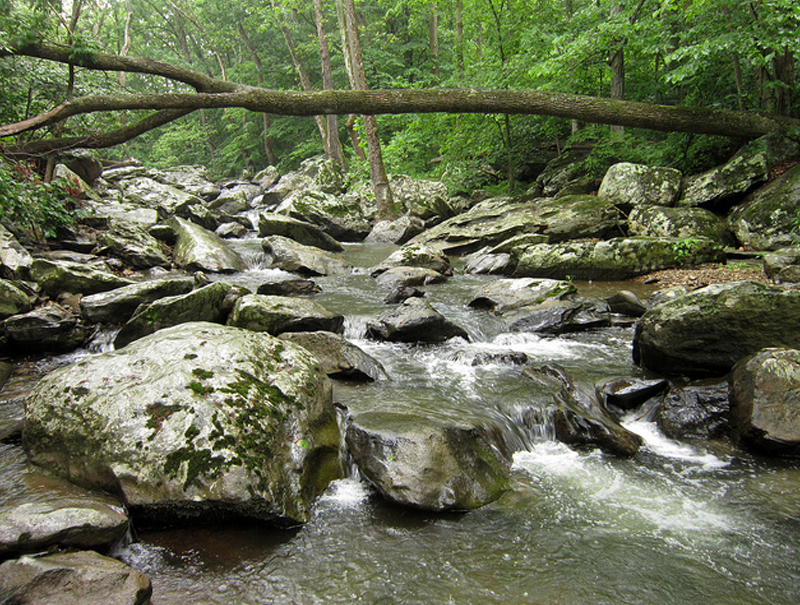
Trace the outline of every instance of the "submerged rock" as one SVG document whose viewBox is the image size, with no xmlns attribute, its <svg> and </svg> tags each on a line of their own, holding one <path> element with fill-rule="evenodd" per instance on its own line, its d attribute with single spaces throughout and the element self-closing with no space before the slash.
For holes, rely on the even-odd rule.
<svg viewBox="0 0 800 605">
<path fill-rule="evenodd" d="M 347 427 L 346 440 L 350 452 L 362 473 L 387 500 L 403 505 L 432 511 L 469 510 L 480 507 L 497 499 L 511 487 L 508 478 L 510 459 L 503 445 L 485 428 L 390 412 L 369 412 L 354 417 Z"/>
<path fill-rule="evenodd" d="M 191 518 L 220 519 L 233 515 L 268 520 L 303 522 L 309 518 L 312 501 L 339 472 L 340 435 L 328 380 L 307 350 L 261 333 L 207 323 L 189 323 L 156 332 L 118 351 L 88 358 L 47 375 L 28 397 L 23 444 L 31 461 L 80 485 L 121 494 L 133 514 L 161 524 Z"/>
<path fill-rule="evenodd" d="M 144 575 L 119 561 L 92 551 L 81 551 L 36 557 L 25 556 L 16 560 L 7 561 L 0 566 L 0 600 L 4 603 L 16 603 L 32 605 L 146 605 L 150 603 L 152 589 L 150 580 Z"/>
<path fill-rule="evenodd" d="M 737 361 L 766 347 L 800 347 L 800 292 L 784 290 L 754 282 L 734 282 L 708 286 L 655 306 L 645 313 L 638 322 L 633 343 L 633 353 L 635 362 L 654 371 L 669 375 L 683 374 L 694 377 L 719 376 L 726 374 Z"/>
<path fill-rule="evenodd" d="M 729 378 L 730 387 L 731 421 L 735 440 L 758 450 L 774 453 L 800 453 L 800 350 L 769 348 L 741 360 L 734 366 Z"/>
<path fill-rule="evenodd" d="M 417 297 L 412 297 L 405 300 L 396 308 L 380 316 L 377 320 L 368 322 L 367 329 L 368 337 L 380 340 L 385 340 L 393 342 L 440 342 L 455 337 L 468 338 L 467 332 L 444 317 L 425 300 Z"/>
</svg>

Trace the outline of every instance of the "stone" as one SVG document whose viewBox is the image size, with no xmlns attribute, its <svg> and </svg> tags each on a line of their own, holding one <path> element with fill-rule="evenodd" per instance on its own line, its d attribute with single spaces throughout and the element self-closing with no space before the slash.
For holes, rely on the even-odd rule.
<svg viewBox="0 0 800 605">
<path fill-rule="evenodd" d="M 435 247 L 425 244 L 408 244 L 393 252 L 383 261 L 370 269 L 371 276 L 375 277 L 392 268 L 399 267 L 419 267 L 432 270 L 444 276 L 452 275 L 453 271 L 449 260 L 445 254 Z"/>
<path fill-rule="evenodd" d="M 212 182 L 205 166 L 199 165 L 180 165 L 156 171 L 150 171 L 154 178 L 160 182 L 167 184 L 187 193 L 207 201 L 215 199 L 220 194 L 220 187 Z"/>
<path fill-rule="evenodd" d="M 161 329 L 189 322 L 210 322 L 223 323 L 228 315 L 224 307 L 227 297 L 233 288 L 229 283 L 215 282 L 190 291 L 185 294 L 161 297 L 138 309 L 130 320 L 125 323 L 114 339 L 114 346 L 118 349 L 142 337 L 153 333 Z"/>
<path fill-rule="evenodd" d="M 246 236 L 248 232 L 248 228 L 238 222 L 232 221 L 234 222 L 227 222 L 219 225 L 215 231 L 218 236 L 224 239 L 229 238 L 242 238 Z"/>
<path fill-rule="evenodd" d="M 30 299 L 26 293 L 19 288 L 12 282 L 4 279 L 0 279 L 0 320 L 4 319 L 10 316 L 28 312 L 31 307 Z"/>
<path fill-rule="evenodd" d="M 606 300 L 612 313 L 633 317 L 640 317 L 646 312 L 647 306 L 634 293 L 627 290 L 621 290 Z"/>
<path fill-rule="evenodd" d="M 119 561 L 91 551 L 81 551 L 36 557 L 25 556 L 19 559 L 7 561 L 0 565 L 0 600 L 4 603 L 24 603 L 28 605 L 119 605 L 149 605 L 152 591 L 151 582 L 146 576 Z"/>
<path fill-rule="evenodd" d="M 30 269 L 33 259 L 26 249 L 20 245 L 16 239 L 4 226 L 0 224 L 0 277 L 7 279 L 28 279 L 30 276 Z"/>
<path fill-rule="evenodd" d="M 492 432 L 482 427 L 391 412 L 370 412 L 355 416 L 347 426 L 346 441 L 350 452 L 362 473 L 385 499 L 401 505 L 430 511 L 472 510 L 496 500 L 510 489 L 508 474 L 510 466 L 509 456 L 501 442 L 493 437 Z"/>
<path fill-rule="evenodd" d="M 486 284 L 477 289 L 472 296 L 468 306 L 478 309 L 486 309 L 500 315 L 510 314 L 524 307 L 536 307 L 548 301 L 561 300 L 577 292 L 576 287 L 568 281 L 539 278 L 502 278 Z"/>
<path fill-rule="evenodd" d="M 723 246 L 731 246 L 734 242 L 733 235 L 723 220 L 718 217 L 710 211 L 700 207 L 683 207 L 669 208 L 657 206 L 646 206 L 633 209 L 629 215 L 628 226 L 630 235 L 650 237 L 670 237 L 685 240 L 692 238 L 707 238 Z"/>
<path fill-rule="evenodd" d="M 167 257 L 157 240 L 139 225 L 121 223 L 114 223 L 111 230 L 97 234 L 97 244 L 101 247 L 98 253 L 111 255 L 121 259 L 132 267 L 138 269 L 145 269 L 157 266 L 165 266 L 169 264 Z"/>
<path fill-rule="evenodd" d="M 77 317 L 65 308 L 55 304 L 51 304 L 26 313 L 12 316 L 3 322 L 3 330 L 8 340 L 8 346 L 13 348 L 16 352 L 24 351 L 29 352 L 59 352 L 72 350 L 84 344 L 88 336 L 88 330 L 79 322 Z"/>
<path fill-rule="evenodd" d="M 89 357 L 47 375 L 33 390 L 27 401 L 23 444 L 30 461 L 87 488 L 114 491 L 123 497 L 133 518 L 161 525 L 198 520 L 221 520 L 239 517 L 294 523 L 308 521 L 313 501 L 332 480 L 341 476 L 339 463 L 340 435 L 329 382 L 310 353 L 297 346 L 262 333 L 197 321 L 163 329 L 116 351 Z"/>
<path fill-rule="evenodd" d="M 270 257 L 272 266 L 286 271 L 298 273 L 305 276 L 315 276 L 348 273 L 352 271 L 352 266 L 343 260 L 318 248 L 301 244 L 282 236 L 271 236 L 263 239 L 262 246 L 264 250 Z"/>
<path fill-rule="evenodd" d="M 97 229 L 106 229 L 116 223 L 126 223 L 130 225 L 136 225 L 144 229 L 148 229 L 158 223 L 160 219 L 158 211 L 154 208 L 127 200 L 105 199 L 98 201 L 88 200 L 83 203 L 85 214 L 81 221 L 84 224 Z"/>
<path fill-rule="evenodd" d="M 392 175 L 389 183 L 392 193 L 394 204 L 402 211 L 426 221 L 435 217 L 447 218 L 456 214 L 455 210 L 449 203 L 449 196 L 445 184 L 439 181 L 418 179 L 405 175 Z"/>
<path fill-rule="evenodd" d="M 173 217 L 167 222 L 175 231 L 177 240 L 173 254 L 175 265 L 193 271 L 198 270 L 219 273 L 241 272 L 245 270 L 246 266 L 240 255 L 228 247 L 221 238 L 212 232 L 179 217 Z"/>
<path fill-rule="evenodd" d="M 800 246 L 794 246 L 777 250 L 763 255 L 763 260 L 764 270 L 767 276 L 772 280 L 778 283 L 800 283 Z"/>
<path fill-rule="evenodd" d="M 570 278 L 585 280 L 622 280 L 658 270 L 680 267 L 687 267 L 710 262 L 724 262 L 725 256 L 723 248 L 710 240 L 703 238 L 684 240 L 673 238 L 629 237 L 598 241 L 577 241 L 558 244 L 538 244 L 521 249 L 514 275 L 558 279 Z"/>
<path fill-rule="evenodd" d="M 132 280 L 118 276 L 110 272 L 104 264 L 94 265 L 75 261 L 61 260 L 49 260 L 41 258 L 35 258 L 31 266 L 31 278 L 40 285 L 43 291 L 54 299 L 63 292 L 78 293 L 88 295 L 106 291 L 132 284 Z"/>
<path fill-rule="evenodd" d="M 597 387 L 597 392 L 607 409 L 611 407 L 623 410 L 633 410 L 642 405 L 645 401 L 669 388 L 669 382 L 664 379 L 645 379 L 629 377 L 623 377 L 607 381 Z"/>
<path fill-rule="evenodd" d="M 616 204 L 629 207 L 635 207 L 648 205 L 671 206 L 676 202 L 680 194 L 682 175 L 680 171 L 672 168 L 664 167 L 650 167 L 645 165 L 629 163 L 619 163 L 611 166 L 606 173 L 597 192 L 598 197 L 604 198 Z"/>
<path fill-rule="evenodd" d="M 319 304 L 311 300 L 289 297 L 250 294 L 241 297 L 235 304 L 228 319 L 228 325 L 239 327 L 244 329 L 277 335 L 286 332 L 325 331 L 339 333 L 343 330 L 344 317 L 329 311 Z"/>
<path fill-rule="evenodd" d="M 520 309 L 520 318 L 512 322 L 508 329 L 512 332 L 528 332 L 555 335 L 576 332 L 610 326 L 609 308 L 606 302 L 596 299 L 575 298 L 564 301 L 553 301 L 534 309 L 524 308 Z"/>
<path fill-rule="evenodd" d="M 786 172 L 778 178 L 750 194 L 746 199 L 731 212 L 729 219 L 732 230 L 740 242 L 746 247 L 757 250 L 776 250 L 781 248 L 800 245 L 800 233 L 798 233 L 798 217 L 800 217 L 800 164 Z"/>
<path fill-rule="evenodd" d="M 301 190 L 284 201 L 275 211 L 281 213 L 288 214 L 297 219 L 313 223 L 318 226 L 326 233 L 338 241 L 362 241 L 369 233 L 372 227 L 369 212 L 365 207 L 366 199 L 356 194 L 334 194 L 317 191 L 305 191 Z"/>
<path fill-rule="evenodd" d="M 277 296 L 304 296 L 316 294 L 322 291 L 321 287 L 313 281 L 308 279 L 294 279 L 290 278 L 277 281 L 264 283 L 259 285 L 256 292 L 257 294 Z"/>
<path fill-rule="evenodd" d="M 149 207 L 156 210 L 161 219 L 166 219 L 185 212 L 188 207 L 197 204 L 203 204 L 203 200 L 198 196 L 171 185 L 162 183 L 149 176 L 141 176 L 121 181 L 120 186 L 123 193 L 123 200 L 141 206 Z"/>
<path fill-rule="evenodd" d="M 672 388 L 663 396 L 656 409 L 655 420 L 660 430 L 668 437 L 674 439 L 726 439 L 731 436 L 729 390 L 727 379 L 709 379 L 701 381 L 693 381 L 686 385 Z"/>
<path fill-rule="evenodd" d="M 181 277 L 177 276 L 150 280 L 140 282 L 112 290 L 82 297 L 80 301 L 80 307 L 84 318 L 91 323 L 122 323 L 128 321 L 140 305 L 149 304 L 161 298 L 185 294 L 191 291 L 193 287 L 193 279 L 189 277 Z"/>
<path fill-rule="evenodd" d="M 313 332 L 285 332 L 280 335 L 280 339 L 290 341 L 308 350 L 318 360 L 323 371 L 330 377 L 358 381 L 371 382 L 389 378 L 381 363 L 366 353 L 361 349 L 338 334 L 324 331 Z"/>
<path fill-rule="evenodd" d="M 729 375 L 731 419 L 734 440 L 758 451 L 769 453 L 796 454 L 800 451 L 800 349 L 767 348 L 738 361 Z"/>
<path fill-rule="evenodd" d="M 57 155 L 56 160 L 57 164 L 64 166 L 77 175 L 81 180 L 90 185 L 102 175 L 103 169 L 101 161 L 97 158 L 93 152 L 87 149 L 74 149 L 61 152 Z"/>
<path fill-rule="evenodd" d="M 395 342 L 441 342 L 454 337 L 469 338 L 467 332 L 444 317 L 422 298 L 413 297 L 405 300 L 396 308 L 382 315 L 376 320 L 367 323 L 367 334 L 370 338 Z"/>
<path fill-rule="evenodd" d="M 782 289 L 750 281 L 711 285 L 685 294 L 651 308 L 638 320 L 633 343 L 634 361 L 641 366 L 666 375 L 684 375 L 698 378 L 724 375 L 741 359 L 766 347 L 800 348 L 800 292 Z"/>
<path fill-rule="evenodd" d="M 237 183 L 229 187 L 224 188 L 217 197 L 208 203 L 208 208 L 217 212 L 230 215 L 234 215 L 249 209 L 251 200 L 259 193 L 260 189 L 257 185 L 246 183 Z"/>
<path fill-rule="evenodd" d="M 314 225 L 294 218 L 275 213 L 260 213 L 258 220 L 258 230 L 261 237 L 277 235 L 293 240 L 297 243 L 322 249 L 331 252 L 340 252 L 344 249 L 335 239 Z"/>
<path fill-rule="evenodd" d="M 410 215 L 404 215 L 394 220 L 385 220 L 376 222 L 372 229 L 364 240 L 369 243 L 390 243 L 398 245 L 404 244 L 417 235 L 423 232 L 425 228 L 425 224 L 419 217 Z"/>
<path fill-rule="evenodd" d="M 376 278 L 376 283 L 382 288 L 393 291 L 402 288 L 430 285 L 431 284 L 443 283 L 447 280 L 446 276 L 432 269 L 421 267 L 398 266 L 390 268 L 378 274 Z"/>
</svg>

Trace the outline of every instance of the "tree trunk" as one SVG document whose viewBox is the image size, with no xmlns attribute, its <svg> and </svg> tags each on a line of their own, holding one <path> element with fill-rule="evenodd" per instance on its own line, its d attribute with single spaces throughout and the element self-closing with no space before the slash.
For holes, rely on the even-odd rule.
<svg viewBox="0 0 800 605">
<path fill-rule="evenodd" d="M 437 80 L 441 77 L 439 66 L 439 51 L 438 28 L 438 8 L 436 2 L 432 2 L 430 6 L 429 35 L 429 45 L 432 63 L 433 63 L 432 72 L 437 79 Z"/>
<path fill-rule="evenodd" d="M 459 73 L 463 74 L 464 68 L 463 30 L 463 0 L 457 0 L 456 4 L 455 23 L 455 33 L 456 59 L 457 69 Z"/>
<path fill-rule="evenodd" d="M 328 45 L 321 0 L 313 0 L 316 28 L 320 52 L 320 60 L 324 90 L 334 90 L 334 85 L 329 46 Z M 327 127 L 327 138 L 326 155 L 335 161 L 343 170 L 347 169 L 339 137 L 338 120 L 336 114 L 329 114 L 325 116 Z"/>
<path fill-rule="evenodd" d="M 612 49 L 609 60 L 609 65 L 611 73 L 610 84 L 610 98 L 614 100 L 625 100 L 625 71 L 624 40 L 615 40 L 613 43 L 616 48 Z M 624 7 L 620 4 L 614 4 L 611 9 L 610 13 L 612 17 L 620 15 Z M 611 130 L 612 134 L 618 136 L 624 135 L 624 127 L 619 125 L 612 125 Z"/>
<path fill-rule="evenodd" d="M 260 87 L 264 82 L 263 73 L 263 65 L 260 58 L 253 45 L 242 24 L 238 22 L 237 28 L 241 38 L 251 57 L 256 68 L 256 79 Z M 272 145 L 271 139 L 269 134 L 270 122 L 269 114 L 262 112 L 263 147 L 268 161 L 270 165 L 277 165 L 277 160 Z"/>
<path fill-rule="evenodd" d="M 372 115 L 364 115 L 365 133 L 372 186 L 376 197 L 377 221 L 389 220 L 395 217 L 393 198 L 383 161 L 376 117 Z M 344 23 L 347 43 L 343 50 L 350 54 L 351 80 L 354 84 L 354 88 L 359 91 L 367 91 L 367 84 L 358 32 L 354 0 L 337 0 Z"/>
</svg>

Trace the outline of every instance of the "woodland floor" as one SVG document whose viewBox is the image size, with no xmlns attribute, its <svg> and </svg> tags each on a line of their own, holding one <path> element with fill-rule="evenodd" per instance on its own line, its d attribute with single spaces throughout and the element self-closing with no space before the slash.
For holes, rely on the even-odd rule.
<svg viewBox="0 0 800 605">
<path fill-rule="evenodd" d="M 691 268 L 681 269 L 674 269 L 658 271 L 634 278 L 633 282 L 648 284 L 655 284 L 662 288 L 674 286 L 684 286 L 693 289 L 713 284 L 739 281 L 752 280 L 767 284 L 772 283 L 766 275 L 761 263 L 743 263 L 715 264 L 709 264 Z"/>
</svg>

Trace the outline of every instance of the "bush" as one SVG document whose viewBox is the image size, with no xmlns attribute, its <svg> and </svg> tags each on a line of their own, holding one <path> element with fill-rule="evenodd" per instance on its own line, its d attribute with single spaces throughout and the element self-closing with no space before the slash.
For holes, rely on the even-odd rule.
<svg viewBox="0 0 800 605">
<path fill-rule="evenodd" d="M 77 217 L 75 201 L 80 192 L 76 183 L 63 179 L 49 183 L 43 182 L 30 164 L 23 163 L 9 164 L 0 161 L 0 221 L 7 223 L 29 233 L 37 239 L 55 237 L 58 229 L 74 225 Z"/>
</svg>

